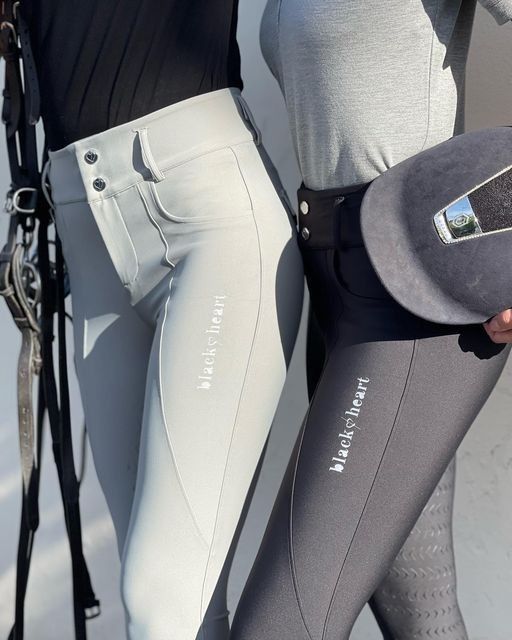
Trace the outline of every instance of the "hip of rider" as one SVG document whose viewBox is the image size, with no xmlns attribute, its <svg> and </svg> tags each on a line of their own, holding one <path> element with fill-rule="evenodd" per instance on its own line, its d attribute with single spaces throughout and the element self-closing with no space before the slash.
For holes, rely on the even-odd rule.
<svg viewBox="0 0 512 640">
<path fill-rule="evenodd" d="M 347 640 L 358 614 L 369 600 L 385 640 L 406 640 L 435 637 L 444 640 L 469 640 L 457 601 L 451 529 L 453 493 L 453 454 L 495 385 L 505 363 L 512 340 L 512 311 L 504 310 L 484 325 L 453 326 L 428 322 L 406 311 L 385 291 L 370 262 L 360 233 L 360 206 L 368 183 L 400 162 L 463 131 L 464 75 L 476 1 L 408 0 L 268 0 L 260 33 L 264 55 L 282 90 L 304 184 L 299 191 L 299 235 L 316 330 L 310 331 L 308 370 L 312 401 L 257 557 L 234 618 L 231 640 Z M 501 25 L 512 20 L 512 0 L 480 0 Z"/>
<path fill-rule="evenodd" d="M 25 6 L 40 85 L 44 128 L 50 152 L 46 169 L 57 227 L 69 273 L 72 295 L 76 368 L 96 471 L 114 523 L 122 563 L 121 588 L 129 640 L 224 640 L 228 635 L 227 575 L 250 490 L 285 379 L 302 309 L 303 270 L 290 212 L 275 171 L 265 153 L 252 114 L 241 96 L 240 57 L 236 40 L 237 0 L 120 0 L 116 2 L 53 0 L 34 0 Z"/>
</svg>

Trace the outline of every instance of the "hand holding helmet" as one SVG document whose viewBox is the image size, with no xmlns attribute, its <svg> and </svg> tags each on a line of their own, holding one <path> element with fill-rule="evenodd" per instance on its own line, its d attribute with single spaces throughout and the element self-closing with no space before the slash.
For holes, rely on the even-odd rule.
<svg viewBox="0 0 512 640">
<path fill-rule="evenodd" d="M 491 320 L 484 324 L 484 327 L 491 340 L 497 344 L 512 343 L 512 309 L 507 309 L 492 318 Z"/>
</svg>

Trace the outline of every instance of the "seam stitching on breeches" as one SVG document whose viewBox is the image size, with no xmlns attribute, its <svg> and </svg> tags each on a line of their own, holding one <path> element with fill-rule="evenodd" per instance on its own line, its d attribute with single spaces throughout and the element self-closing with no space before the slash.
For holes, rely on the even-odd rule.
<svg viewBox="0 0 512 640">
<path fill-rule="evenodd" d="M 262 302 L 262 287 L 263 277 L 262 254 L 260 238 L 257 224 L 253 208 L 253 220 L 258 246 L 259 270 L 259 295 L 257 315 L 250 349 L 247 364 L 239 397 L 228 450 L 226 460 L 217 507 L 214 526 L 210 545 L 209 545 L 207 562 L 205 568 L 201 593 L 200 610 L 201 637 L 205 640 L 204 630 L 202 624 L 204 617 L 204 592 L 217 528 L 220 509 L 225 484 L 227 469 L 229 465 L 231 449 L 236 429 L 238 425 L 238 419 L 240 407 L 246 386 L 247 375 L 251 365 L 254 348 L 260 325 Z M 252 199 L 239 166 L 240 173 L 243 181 L 246 186 L 252 206 Z M 237 163 L 238 165 L 238 159 L 234 153 Z"/>
<path fill-rule="evenodd" d="M 140 268 L 140 264 L 136 249 L 131 235 L 129 231 L 124 217 L 118 202 L 114 197 L 112 203 L 124 230 L 129 241 L 130 248 L 132 252 L 135 259 L 136 265 L 136 269 L 134 274 L 128 282 L 124 282 L 124 278 L 120 278 L 125 286 L 133 284 L 137 278 L 139 273 Z M 104 244 L 108 247 L 107 243 Z"/>
<path fill-rule="evenodd" d="M 326 640 L 326 634 L 328 630 L 328 625 L 342 573 L 361 522 L 365 514 L 366 509 L 382 465 L 387 450 L 395 429 L 400 417 L 405 400 L 408 394 L 413 373 L 417 350 L 417 340 L 414 340 L 406 379 L 393 424 L 391 429 L 372 483 L 362 511 L 347 549 L 344 560 L 339 572 L 326 616 L 321 640 Z"/>
<path fill-rule="evenodd" d="M 304 628 L 310 640 L 313 640 L 312 636 L 307 625 L 301 602 L 297 577 L 295 569 L 295 564 L 293 552 L 293 510 L 295 486 L 299 460 L 306 429 L 308 419 L 310 414 L 311 402 L 304 419 L 304 424 L 300 438 L 300 442 L 295 463 L 290 499 L 287 537 L 288 549 L 288 560 L 296 602 Z"/>
<path fill-rule="evenodd" d="M 261 248 L 257 225 L 254 213 L 254 205 L 247 182 L 241 168 L 240 164 L 239 159 L 232 145 L 227 148 L 231 151 L 237 166 L 240 177 L 244 185 L 249 200 L 252 213 L 253 220 L 256 230 L 259 251 L 260 263 L 260 278 L 261 276 L 262 269 L 261 266 Z M 261 293 L 261 283 L 260 285 L 260 295 Z"/>
<path fill-rule="evenodd" d="M 170 247 L 166 237 L 160 225 L 152 214 L 149 207 L 147 200 L 142 191 L 139 184 L 137 184 L 136 189 L 141 200 L 143 204 L 144 209 L 151 222 L 158 232 L 162 242 L 164 245 L 165 253 L 164 258 L 167 263 L 171 268 L 175 268 L 176 264 L 171 260 L 170 255 Z"/>
<path fill-rule="evenodd" d="M 203 535 L 196 519 L 187 494 L 183 480 L 181 476 L 176 456 L 174 451 L 166 417 L 165 407 L 163 399 L 162 380 L 162 353 L 163 333 L 167 317 L 168 306 L 171 298 L 171 289 L 173 281 L 173 277 L 171 277 L 169 285 L 169 294 L 164 307 L 164 317 L 162 321 L 162 326 L 160 331 L 158 361 L 158 389 L 160 401 L 160 407 L 164 425 L 164 428 L 170 452 L 175 468 L 181 490 L 190 514 L 198 534 L 205 546 L 208 547 L 208 544 Z"/>
<path fill-rule="evenodd" d="M 289 567 L 291 572 L 295 598 L 305 630 L 311 640 L 314 639 L 307 625 L 301 601 L 293 551 L 293 509 L 296 479 L 298 471 L 299 461 L 306 429 L 307 422 L 316 391 L 320 385 L 320 381 L 328 364 L 329 359 L 329 355 L 326 356 L 321 375 L 314 393 L 310 401 L 308 410 L 304 419 L 304 427 L 301 434 L 299 447 L 296 459 L 293 477 L 290 504 L 289 520 L 288 521 L 289 532 L 287 537 L 288 545 L 288 553 Z M 336 319 L 336 334 L 333 345 L 330 352 L 334 349 L 339 337 L 339 329 L 340 319 L 343 313 L 343 300 L 338 288 L 338 285 L 335 278 L 335 293 L 340 301 L 341 309 Z M 325 269 L 332 275 L 332 260 L 328 260 L 333 257 L 330 252 L 325 251 L 323 256 Z"/>
</svg>

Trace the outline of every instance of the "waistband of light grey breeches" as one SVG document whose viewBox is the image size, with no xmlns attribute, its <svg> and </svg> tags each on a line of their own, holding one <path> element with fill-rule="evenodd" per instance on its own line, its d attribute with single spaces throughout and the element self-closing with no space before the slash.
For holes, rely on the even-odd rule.
<svg viewBox="0 0 512 640">
<path fill-rule="evenodd" d="M 72 143 L 59 150 L 49 152 L 49 176 L 54 204 L 63 204 L 85 200 L 89 202 L 105 199 L 143 180 L 161 181 L 165 176 L 165 172 L 178 165 L 216 150 L 252 140 L 259 144 L 259 133 L 249 109 L 237 88 L 228 88 L 194 97 L 155 111 L 142 117 Z"/>
</svg>

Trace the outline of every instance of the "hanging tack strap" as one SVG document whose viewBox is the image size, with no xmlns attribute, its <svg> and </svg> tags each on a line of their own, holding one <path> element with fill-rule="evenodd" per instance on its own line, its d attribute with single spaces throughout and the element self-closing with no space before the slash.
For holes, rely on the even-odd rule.
<svg viewBox="0 0 512 640">
<path fill-rule="evenodd" d="M 36 70 L 30 44 L 29 32 L 19 1 L 0 0 L 0 54 L 5 60 L 5 81 L 2 117 L 6 128 L 7 146 L 11 177 L 11 186 L 6 197 L 5 210 L 10 217 L 7 241 L 0 254 L 0 294 L 4 297 L 16 325 L 20 329 L 22 342 L 18 365 L 18 399 L 19 433 L 22 473 L 22 502 L 17 561 L 15 620 L 8 640 L 24 640 L 24 607 L 34 538 L 39 522 L 38 502 L 44 418 L 48 415 L 71 555 L 72 567 L 75 640 L 86 640 L 86 620 L 99 614 L 99 603 L 94 594 L 83 553 L 79 501 L 79 486 L 74 467 L 66 358 L 65 299 L 68 292 L 60 242 L 56 237 L 55 263 L 50 260 L 48 230 L 51 219 L 51 211 L 42 189 L 39 168 L 35 126 L 39 117 L 40 106 Z M 59 385 L 57 389 L 53 356 L 55 313 L 58 321 Z M 33 399 L 33 382 L 39 376 L 37 415 L 34 419 Z M 37 233 L 37 252 L 31 248 Z"/>
</svg>

